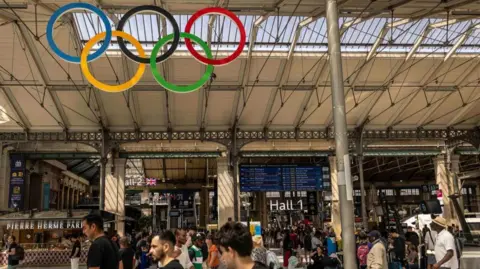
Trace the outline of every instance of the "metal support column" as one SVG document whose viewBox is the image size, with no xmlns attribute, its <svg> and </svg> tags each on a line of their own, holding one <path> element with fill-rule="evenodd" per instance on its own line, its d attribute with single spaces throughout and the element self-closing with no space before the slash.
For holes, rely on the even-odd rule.
<svg viewBox="0 0 480 269">
<path fill-rule="evenodd" d="M 357 142 L 357 154 L 358 168 L 360 181 L 361 203 L 361 210 L 362 224 L 365 229 L 368 229 L 368 217 L 367 212 L 366 195 L 364 178 L 363 161 L 363 132 L 365 124 L 368 123 L 368 117 L 361 125 L 357 130 L 359 133 L 359 138 Z"/>
<path fill-rule="evenodd" d="M 100 152 L 101 152 L 100 169 L 100 178 L 99 207 L 100 211 L 105 209 L 105 199 L 106 177 L 106 166 L 108 159 L 109 145 L 108 141 L 109 139 L 108 135 L 109 135 L 107 130 L 103 130 L 102 137 L 102 142 Z"/>
<path fill-rule="evenodd" d="M 234 192 L 233 190 L 234 198 L 233 196 L 234 202 L 234 221 L 240 221 L 239 206 L 239 202 L 240 196 L 238 190 L 238 167 L 239 163 L 238 156 L 237 142 L 236 131 L 236 125 L 233 129 L 232 133 L 233 139 L 232 138 L 231 153 L 231 163 L 233 167 L 233 182 Z"/>
<path fill-rule="evenodd" d="M 353 269 L 357 268 L 356 259 L 356 245 L 354 231 L 353 198 L 353 192 L 350 171 L 350 161 L 348 147 L 345 100 L 342 65 L 340 47 L 340 37 L 338 19 L 337 0 L 325 0 L 326 4 L 326 9 L 328 36 L 328 40 L 329 62 L 331 71 L 332 93 L 332 102 L 334 123 L 336 148 L 338 185 L 339 193 L 343 247 L 344 257 L 344 269 Z"/>
</svg>

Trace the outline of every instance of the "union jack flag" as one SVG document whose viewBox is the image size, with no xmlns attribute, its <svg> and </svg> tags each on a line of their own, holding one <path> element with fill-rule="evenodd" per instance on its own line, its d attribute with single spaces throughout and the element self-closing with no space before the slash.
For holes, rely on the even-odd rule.
<svg viewBox="0 0 480 269">
<path fill-rule="evenodd" d="M 146 185 L 149 186 L 155 186 L 156 184 L 156 179 L 154 178 L 146 178 Z"/>
</svg>

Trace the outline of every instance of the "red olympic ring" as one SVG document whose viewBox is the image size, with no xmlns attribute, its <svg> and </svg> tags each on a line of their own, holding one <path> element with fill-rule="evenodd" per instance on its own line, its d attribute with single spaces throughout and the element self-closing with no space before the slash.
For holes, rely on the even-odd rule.
<svg viewBox="0 0 480 269">
<path fill-rule="evenodd" d="M 215 13 L 226 16 L 235 22 L 238 28 L 240 33 L 240 40 L 239 45 L 232 55 L 222 59 L 209 59 L 203 56 L 197 52 L 194 48 L 190 39 L 185 39 L 185 43 L 188 50 L 192 55 L 196 59 L 201 62 L 208 65 L 224 65 L 229 63 L 239 57 L 243 50 L 245 46 L 246 42 L 246 33 L 243 25 L 239 18 L 233 13 L 223 8 L 215 7 L 208 8 L 202 9 L 193 14 L 187 22 L 184 32 L 189 33 L 195 21 L 200 17 L 206 14 Z"/>
</svg>

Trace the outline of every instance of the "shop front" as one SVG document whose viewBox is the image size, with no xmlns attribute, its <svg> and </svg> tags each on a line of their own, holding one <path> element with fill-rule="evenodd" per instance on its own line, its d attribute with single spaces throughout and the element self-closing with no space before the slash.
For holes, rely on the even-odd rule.
<svg viewBox="0 0 480 269">
<path fill-rule="evenodd" d="M 70 253 L 72 244 L 69 238 L 73 235 L 82 236 L 82 218 L 90 212 L 74 210 L 69 212 L 61 211 L 51 211 L 28 213 L 10 213 L 0 217 L 0 227 L 3 233 L 5 239 L 10 235 L 14 235 L 18 243 L 25 249 L 25 259 L 20 263 L 24 266 L 34 266 L 65 265 L 70 264 Z M 80 263 L 85 263 L 89 245 L 84 243 L 83 237 L 79 237 L 82 243 L 82 247 Z M 7 257 L 6 253 L 0 253 L 0 266 L 7 265 Z"/>
</svg>

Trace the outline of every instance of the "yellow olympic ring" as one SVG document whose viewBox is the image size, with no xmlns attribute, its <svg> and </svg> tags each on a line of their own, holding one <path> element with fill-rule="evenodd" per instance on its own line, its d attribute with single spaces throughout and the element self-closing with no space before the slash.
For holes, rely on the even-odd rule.
<svg viewBox="0 0 480 269">
<path fill-rule="evenodd" d="M 88 68 L 87 59 L 89 52 L 96 43 L 106 37 L 106 33 L 103 32 L 96 35 L 87 42 L 81 54 L 80 59 L 80 66 L 83 73 L 88 82 L 97 88 L 105 91 L 112 92 L 119 92 L 124 91 L 134 86 L 142 77 L 145 70 L 145 64 L 139 63 L 137 71 L 133 77 L 128 81 L 122 84 L 118 85 L 109 85 L 101 82 L 94 78 Z M 140 57 L 145 57 L 145 52 L 141 45 L 139 41 L 129 34 L 121 31 L 112 31 L 112 35 L 117 37 L 121 37 L 127 40 L 134 45 L 138 52 Z"/>
</svg>

